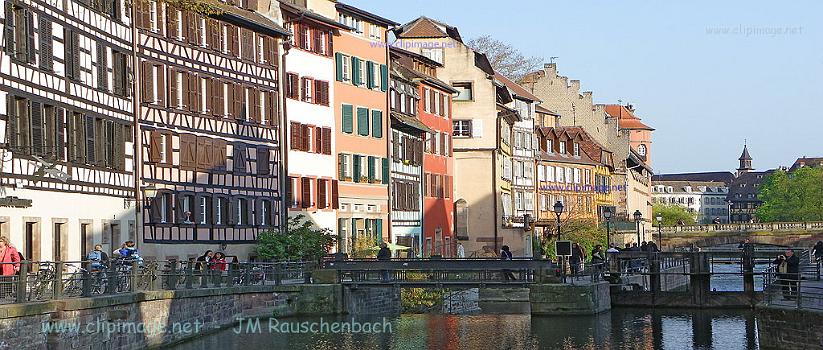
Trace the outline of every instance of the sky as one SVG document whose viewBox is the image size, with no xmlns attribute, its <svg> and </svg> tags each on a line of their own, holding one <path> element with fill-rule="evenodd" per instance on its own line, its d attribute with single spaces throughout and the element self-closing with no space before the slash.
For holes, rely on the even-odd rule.
<svg viewBox="0 0 823 350">
<path fill-rule="evenodd" d="M 748 144 L 756 168 L 762 170 L 791 165 L 797 157 L 823 157 L 823 112 L 818 107 L 823 100 L 823 0 L 772 1 L 641 0 L 605 1 L 581 0 L 555 1 L 523 0 L 515 2 L 455 0 L 348 0 L 349 4 L 402 23 L 424 15 L 458 27 L 464 40 L 487 34 L 511 44 L 528 56 L 554 57 L 561 75 L 581 80 L 581 91 L 592 91 L 596 103 L 632 103 L 638 116 L 655 129 L 652 148 L 654 173 L 722 171 L 737 169 L 744 142 Z"/>
</svg>

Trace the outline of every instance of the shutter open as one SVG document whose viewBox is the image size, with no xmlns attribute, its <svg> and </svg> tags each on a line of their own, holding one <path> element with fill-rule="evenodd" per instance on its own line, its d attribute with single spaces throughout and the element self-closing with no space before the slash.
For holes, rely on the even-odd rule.
<svg viewBox="0 0 823 350">
<path fill-rule="evenodd" d="M 199 77 L 195 74 L 189 73 L 188 76 L 188 106 L 190 111 L 195 112 L 200 112 L 200 90 Z"/>
<path fill-rule="evenodd" d="M 52 23 L 48 17 L 44 16 L 39 16 L 39 29 L 40 51 L 40 67 L 50 72 L 53 68 L 53 46 Z M 7 21 L 8 17 L 6 17 Z"/>
<path fill-rule="evenodd" d="M 335 53 L 336 71 L 336 80 L 339 81 L 343 81 L 344 72 L 343 71 L 343 57 L 342 53 Z"/>
<path fill-rule="evenodd" d="M 360 59 L 356 57 L 352 57 L 352 83 L 356 86 L 362 84 L 361 78 L 359 72 L 361 61 Z"/>
<path fill-rule="evenodd" d="M 180 32 L 179 28 L 180 20 L 180 15 L 177 9 L 169 8 L 166 12 L 166 35 L 168 39 L 178 40 L 180 37 Z"/>
<path fill-rule="evenodd" d="M 387 65 L 380 65 L 380 69 L 381 87 L 381 91 L 386 92 L 388 87 L 388 69 Z"/>
<path fill-rule="evenodd" d="M 140 78 L 142 84 L 140 93 L 142 97 L 141 101 L 145 103 L 153 103 L 154 101 L 153 97 L 154 97 L 153 89 L 154 85 L 153 78 L 153 66 L 150 62 L 146 61 L 142 61 L 140 65 L 140 70 L 141 74 Z"/>
<path fill-rule="evenodd" d="M 31 154 L 42 156 L 45 152 L 44 147 L 44 139 L 45 137 L 43 108 L 41 102 L 31 102 L 30 114 L 31 118 L 30 124 L 31 128 Z"/>
<path fill-rule="evenodd" d="M 54 154 L 58 161 L 63 161 L 66 155 L 65 148 L 66 143 L 65 141 L 66 129 L 65 110 L 62 108 L 57 108 L 55 118 L 55 140 L 54 145 L 55 149 Z"/>
<path fill-rule="evenodd" d="M 156 103 L 162 107 L 166 106 L 165 100 L 166 102 L 165 93 L 166 89 L 165 80 L 165 70 L 163 65 L 157 65 L 152 69 L 157 69 L 152 71 L 156 73 L 156 76 L 153 78 L 157 80 L 156 86 L 158 90 L 156 93 L 157 99 Z"/>
<path fill-rule="evenodd" d="M 301 200 L 303 208 L 308 208 L 312 207 L 311 192 L 311 181 L 312 179 L 304 177 L 301 180 L 302 195 Z"/>
<path fill-rule="evenodd" d="M 345 161 L 346 155 L 344 154 L 338 154 L 338 178 L 342 180 L 343 179 L 345 178 L 345 171 L 346 166 Z"/>
<path fill-rule="evenodd" d="M 223 139 L 213 139 L 213 169 L 216 171 L 226 171 L 227 151 L 227 142 Z"/>
<path fill-rule="evenodd" d="M 10 1 L 4 1 L 4 10 L 5 14 L 4 21 L 4 51 L 10 56 L 14 56 L 16 48 L 15 35 L 15 30 L 16 24 L 14 18 L 14 3 Z"/>
<path fill-rule="evenodd" d="M 353 180 L 355 183 L 359 183 L 361 178 L 361 156 L 357 155 L 352 155 L 353 161 L 353 172 L 352 176 Z"/>
<path fill-rule="evenodd" d="M 376 175 L 376 157 L 370 156 L 368 156 L 368 181 L 369 183 L 373 183 L 375 179 Z"/>
<path fill-rule="evenodd" d="M 171 108 L 178 108 L 180 105 L 180 101 L 178 97 L 179 93 L 178 88 L 178 75 L 176 71 L 170 65 L 167 71 L 168 73 L 168 106 Z"/>
<path fill-rule="evenodd" d="M 339 184 L 338 180 L 332 180 L 332 208 L 335 209 L 339 209 Z"/>
<path fill-rule="evenodd" d="M 26 45 L 26 61 L 33 64 L 36 60 L 35 32 L 34 17 L 33 12 L 27 9 L 25 18 L 26 20 L 26 28 L 27 32 Z"/>
<path fill-rule="evenodd" d="M 311 127 L 307 125 L 302 125 L 301 136 L 301 150 L 307 152 L 311 151 L 310 150 L 311 144 Z"/>
<path fill-rule="evenodd" d="M 389 159 L 387 158 L 383 158 L 382 161 L 382 180 L 383 184 L 389 184 L 390 180 L 389 173 Z"/>
<path fill-rule="evenodd" d="M 332 137 L 331 128 L 323 128 L 322 131 L 323 139 L 322 150 L 322 154 L 329 155 L 331 154 L 332 150 L 331 151 L 332 145 Z"/>
<path fill-rule="evenodd" d="M 318 179 L 316 180 L 317 194 L 317 200 L 316 207 L 319 209 L 324 209 L 328 207 L 327 202 L 327 188 L 328 180 Z"/>
<path fill-rule="evenodd" d="M 236 120 L 245 120 L 246 118 L 244 111 L 245 93 L 245 89 L 242 85 L 238 85 L 234 84 L 233 87 L 233 115 Z"/>
<path fill-rule="evenodd" d="M 318 126 L 314 128 L 313 132 L 314 136 L 314 148 L 313 152 L 318 154 L 322 154 L 323 152 L 323 146 L 324 142 L 322 130 L 322 127 Z"/>
</svg>

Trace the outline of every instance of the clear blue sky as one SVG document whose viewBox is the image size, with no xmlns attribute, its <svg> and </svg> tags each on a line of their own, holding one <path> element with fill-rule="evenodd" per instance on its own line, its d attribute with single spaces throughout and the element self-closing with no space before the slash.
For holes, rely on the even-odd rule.
<svg viewBox="0 0 823 350">
<path fill-rule="evenodd" d="M 662 1 L 546 1 L 534 0 L 512 1 L 428 0 L 387 1 L 383 0 L 347 0 L 353 5 L 402 23 L 423 15 L 444 21 L 459 28 L 465 39 L 487 34 L 510 43 L 528 55 L 556 57 L 560 73 L 582 81 L 582 90 L 592 90 L 597 103 L 615 103 L 619 100 L 634 104 L 640 117 L 657 130 L 654 135 L 653 161 L 656 173 L 732 170 L 737 167 L 737 159 L 747 138 L 755 168 L 762 169 L 791 164 L 798 156 L 823 156 L 823 113 L 819 107 L 823 97 L 823 0 L 774 1 L 737 0 L 733 1 L 684 0 Z"/>
</svg>

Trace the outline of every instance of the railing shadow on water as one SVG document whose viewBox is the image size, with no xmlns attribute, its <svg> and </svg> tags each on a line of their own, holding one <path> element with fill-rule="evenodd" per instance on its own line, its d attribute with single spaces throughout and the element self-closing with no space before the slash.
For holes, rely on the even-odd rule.
<svg viewBox="0 0 823 350">
<path fill-rule="evenodd" d="M 11 265 L 19 272 L 12 276 L 0 276 L 0 304 L 40 302 L 54 300 L 103 296 L 148 291 L 199 289 L 310 283 L 311 271 L 317 264 L 302 261 L 290 262 L 215 262 L 162 260 L 154 261 L 130 260 L 126 259 L 103 262 L 86 261 L 40 262 L 0 263 L 0 265 Z"/>
</svg>

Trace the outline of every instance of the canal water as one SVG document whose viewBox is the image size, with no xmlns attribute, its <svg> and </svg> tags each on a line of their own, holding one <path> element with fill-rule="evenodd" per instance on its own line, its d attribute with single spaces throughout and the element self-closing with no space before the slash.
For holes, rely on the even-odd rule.
<svg viewBox="0 0 823 350">
<path fill-rule="evenodd" d="M 176 346 L 175 350 L 224 350 L 283 349 L 298 350 L 307 349 L 330 350 L 393 349 L 399 350 L 428 349 L 434 350 L 463 349 L 651 349 L 677 350 L 682 349 L 720 350 L 759 349 L 754 315 L 747 311 L 708 311 L 615 309 L 597 316 L 541 317 L 526 315 L 402 315 L 385 319 L 356 317 L 307 318 L 261 319 L 259 332 L 245 325 L 241 328 L 228 329 Z M 300 323 L 307 325 L 340 322 L 353 326 L 353 321 L 362 325 L 369 322 L 377 324 L 372 326 L 386 333 L 337 333 L 326 331 L 300 333 Z"/>
</svg>

